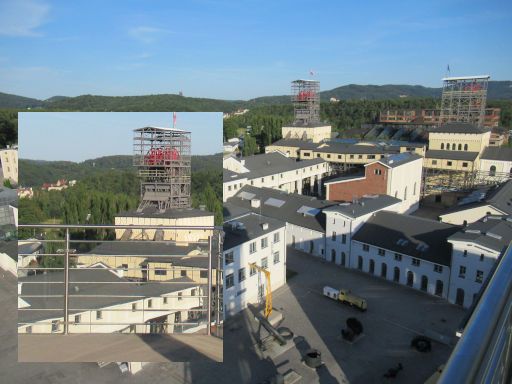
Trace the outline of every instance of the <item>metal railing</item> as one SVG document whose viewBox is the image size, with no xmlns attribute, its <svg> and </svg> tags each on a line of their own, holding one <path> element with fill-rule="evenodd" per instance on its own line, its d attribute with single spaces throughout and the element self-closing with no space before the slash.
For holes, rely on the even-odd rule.
<svg viewBox="0 0 512 384">
<path fill-rule="evenodd" d="M 457 344 L 448 361 L 438 382 L 442 384 L 465 383 L 512 383 L 512 243 L 498 261 L 497 267 L 487 286 L 483 292 Z"/>
<path fill-rule="evenodd" d="M 67 334 L 71 332 L 70 326 L 88 326 L 97 328 L 103 326 L 125 326 L 112 332 L 122 332 L 137 326 L 147 334 L 147 327 L 154 329 L 174 329 L 206 328 L 207 335 L 212 335 L 212 322 L 217 330 L 221 328 L 220 301 L 219 293 L 222 280 L 219 265 L 213 266 L 213 252 L 217 252 L 217 260 L 220 260 L 222 237 L 222 227 L 212 226 L 121 225 L 70 225 L 48 224 L 19 224 L 20 233 L 29 230 L 43 230 L 60 235 L 63 239 L 18 239 L 27 242 L 34 241 L 42 244 L 43 251 L 36 254 L 19 253 L 19 260 L 29 256 L 36 256 L 38 261 L 37 265 L 18 266 L 18 275 L 28 275 L 18 280 L 22 287 L 34 286 L 37 292 L 25 293 L 18 291 L 18 301 L 26 299 L 36 299 L 33 304 L 18 307 L 19 313 L 44 313 L 48 318 L 32 321 L 18 321 L 19 330 L 32 334 L 32 326 L 51 324 L 51 334 L 63 327 L 62 333 Z M 191 255 L 164 252 L 166 244 L 178 247 L 182 240 L 113 240 L 72 238 L 74 234 L 81 234 L 105 229 L 111 233 L 116 230 L 150 230 L 171 231 L 171 235 L 175 235 L 180 231 L 201 231 L 206 238 L 187 244 L 201 246 L 204 249 Z M 86 290 L 96 284 L 108 287 L 145 287 L 151 284 L 185 287 L 179 291 L 160 295 L 150 295 L 125 294 L 121 291 L 87 294 L 77 294 L 72 292 L 73 288 L 78 292 L 82 289 Z M 148 246 L 148 252 L 104 252 L 89 248 L 101 243 L 159 245 L 159 252 L 152 254 Z M 116 322 L 101 321 L 103 313 L 122 312 L 142 313 L 142 321 Z M 105 279 L 90 281 L 79 279 L 75 281 L 69 278 L 77 275 L 78 271 L 92 271 L 111 271 L 115 276 L 111 280 Z M 78 299 L 127 299 L 123 302 L 96 306 L 84 305 L 70 308 L 70 300 Z M 149 267 L 148 263 L 140 267 L 109 265 L 107 261 L 121 257 L 152 262 L 161 265 Z M 41 267 L 38 263 L 46 257 L 63 258 L 62 266 Z M 175 321 L 150 322 L 152 313 L 167 316 L 176 315 Z M 88 266 L 71 266 L 76 262 L 89 258 L 91 262 Z M 62 307 L 54 308 L 48 305 L 50 300 L 62 300 Z M 158 300 L 165 304 L 171 299 L 177 302 L 158 308 L 152 304 Z M 71 316 L 78 320 L 85 313 L 90 321 L 70 321 Z M 193 258 L 202 259 L 198 266 L 190 266 L 190 262 Z M 185 258 L 189 265 L 173 265 L 180 259 Z M 216 286 L 214 291 L 212 271 L 216 270 Z M 63 285 L 62 293 L 53 291 L 59 284 Z M 188 321 L 181 321 L 181 312 L 186 312 Z M 62 278 L 53 274 L 54 281 L 47 281 L 52 273 L 62 274 Z M 198 305 L 184 304 L 188 300 L 192 300 Z M 43 278 L 31 280 L 32 276 L 40 276 L 43 273 Z M 54 250 L 58 243 L 64 244 L 62 248 Z M 171 279 L 166 278 L 169 271 L 174 275 Z M 48 315 L 48 314 L 61 312 L 62 316 Z M 73 246 L 78 248 L 89 252 L 78 252 Z M 193 276 L 184 281 L 183 276 L 188 277 L 190 272 Z M 190 294 L 185 294 L 184 289 L 190 289 Z M 177 272 L 179 281 L 173 281 Z M 98 317 L 93 321 L 94 311 Z M 120 305 L 128 308 L 113 308 Z M 212 249 L 215 242 L 219 247 Z M 104 264 L 98 266 L 98 259 Z M 161 270 L 160 275 L 154 273 Z"/>
</svg>

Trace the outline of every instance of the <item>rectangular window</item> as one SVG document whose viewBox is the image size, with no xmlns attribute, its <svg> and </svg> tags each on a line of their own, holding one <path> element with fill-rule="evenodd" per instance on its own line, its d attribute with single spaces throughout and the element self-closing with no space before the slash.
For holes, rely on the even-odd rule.
<svg viewBox="0 0 512 384">
<path fill-rule="evenodd" d="M 350 159 L 354 159 L 354 155 L 350 155 Z"/>
<path fill-rule="evenodd" d="M 122 267 L 123 271 L 128 271 L 128 264 L 122 264 Z"/>
<path fill-rule="evenodd" d="M 432 160 L 432 165 L 437 165 L 437 160 Z"/>
<path fill-rule="evenodd" d="M 147 308 L 152 308 L 152 299 L 149 299 L 147 303 Z"/>
<path fill-rule="evenodd" d="M 132 303 L 132 310 L 133 312 L 136 311 L 137 307 L 137 304 L 136 303 Z"/>
<path fill-rule="evenodd" d="M 476 273 L 476 277 L 475 281 L 478 283 L 482 283 L 483 281 L 483 271 L 477 270 Z"/>
<path fill-rule="evenodd" d="M 256 242 L 252 242 L 251 244 L 250 242 L 250 254 L 255 253 L 256 251 Z"/>
<path fill-rule="evenodd" d="M 163 304 L 167 304 L 168 302 L 168 298 L 167 297 L 163 297 Z"/>
<path fill-rule="evenodd" d="M 467 162 L 463 162 L 462 165 L 462 167 L 467 167 L 468 165 L 468 163 Z"/>
<path fill-rule="evenodd" d="M 191 292 L 191 296 L 196 296 L 196 289 L 192 289 Z"/>
<path fill-rule="evenodd" d="M 358 159 L 362 159 L 363 157 L 363 155 L 358 155 Z"/>
<path fill-rule="evenodd" d="M 459 269 L 459 278 L 465 278 L 466 271 L 466 267 L 464 266 L 460 266 Z"/>
<path fill-rule="evenodd" d="M 167 275 L 167 270 L 163 269 L 156 269 L 155 271 L 155 275 L 158 275 L 163 276 Z"/>
<path fill-rule="evenodd" d="M 273 243 L 278 243 L 280 240 L 280 236 L 279 232 L 275 232 L 277 233 L 274 233 L 273 238 Z"/>
<path fill-rule="evenodd" d="M 269 238 L 265 237 L 261 239 L 261 248 L 263 249 L 267 247 L 268 245 L 268 239 Z"/>
<path fill-rule="evenodd" d="M 244 281 L 246 277 L 245 272 L 245 268 L 241 268 L 240 270 L 239 268 L 238 275 L 238 279 L 239 283 L 243 282 Z"/>
<path fill-rule="evenodd" d="M 102 318 L 102 311 L 96 311 L 96 320 L 101 320 Z"/>
<path fill-rule="evenodd" d="M 447 166 L 452 166 L 452 161 L 447 161 Z"/>
<path fill-rule="evenodd" d="M 182 301 L 183 297 L 182 296 L 182 292 L 178 292 L 178 301 Z"/>
<path fill-rule="evenodd" d="M 369 245 L 367 244 L 363 244 L 363 251 L 369 252 Z"/>
<path fill-rule="evenodd" d="M 484 259 L 484 254 L 481 254 L 480 257 L 480 261 L 483 261 Z"/>
<path fill-rule="evenodd" d="M 79 324 L 81 321 L 81 315 L 75 315 L 74 319 L 74 323 L 77 324 Z"/>
<path fill-rule="evenodd" d="M 338 159 L 341 159 L 342 158 L 341 155 L 338 155 Z"/>
<path fill-rule="evenodd" d="M 394 259 L 397 261 L 402 261 L 402 255 L 398 253 L 395 253 L 394 255 Z"/>
<path fill-rule="evenodd" d="M 59 329 L 59 321 L 57 320 L 53 320 L 51 323 L 51 331 L 53 332 L 57 332 Z"/>
<path fill-rule="evenodd" d="M 230 274 L 226 276 L 226 288 L 228 289 L 234 286 L 234 278 L 233 274 Z"/>
<path fill-rule="evenodd" d="M 234 262 L 234 258 L 233 251 L 226 253 L 224 257 L 225 259 L 225 265 L 229 265 L 233 263 Z"/>
<path fill-rule="evenodd" d="M 25 329 L 26 333 L 32 333 L 32 326 L 27 326 Z"/>
<path fill-rule="evenodd" d="M 382 173 L 381 169 L 375 169 L 374 171 L 375 175 L 381 175 Z"/>
<path fill-rule="evenodd" d="M 336 239 L 336 232 L 333 231 L 332 234 L 332 241 L 335 241 Z"/>
<path fill-rule="evenodd" d="M 280 256 L 279 251 L 275 251 L 277 252 L 274 252 L 273 256 L 273 260 L 274 264 L 275 264 L 279 263 L 280 259 Z"/>
<path fill-rule="evenodd" d="M 378 255 L 381 256 L 385 256 L 385 250 L 383 249 L 378 249 Z"/>
<path fill-rule="evenodd" d="M 204 270 L 203 270 L 201 271 L 200 272 L 200 278 L 207 278 L 208 276 L 208 271 Z"/>
<path fill-rule="evenodd" d="M 185 270 L 181 270 L 181 277 L 186 277 L 187 275 L 187 271 Z"/>
<path fill-rule="evenodd" d="M 342 234 L 342 241 L 341 239 L 342 244 L 346 244 L 346 234 Z"/>
<path fill-rule="evenodd" d="M 250 270 L 250 276 L 252 276 L 256 274 L 257 270 L 251 263 Z"/>
<path fill-rule="evenodd" d="M 444 268 L 440 265 L 435 264 L 434 267 L 434 271 L 438 273 L 442 273 L 443 269 Z"/>
<path fill-rule="evenodd" d="M 415 266 L 420 266 L 420 260 L 416 258 L 413 258 L 412 261 L 412 265 Z"/>
<path fill-rule="evenodd" d="M 264 258 L 262 258 L 261 261 L 261 266 L 262 268 L 267 269 L 268 265 L 268 258 L 266 257 Z"/>
<path fill-rule="evenodd" d="M 327 154 L 327 158 L 330 159 L 331 157 L 331 155 L 329 154 Z"/>
<path fill-rule="evenodd" d="M 370 159 L 375 159 L 375 155 L 368 155 L 367 158 Z"/>
<path fill-rule="evenodd" d="M 468 251 L 466 250 L 464 250 L 463 255 L 463 256 L 467 256 Z"/>
</svg>

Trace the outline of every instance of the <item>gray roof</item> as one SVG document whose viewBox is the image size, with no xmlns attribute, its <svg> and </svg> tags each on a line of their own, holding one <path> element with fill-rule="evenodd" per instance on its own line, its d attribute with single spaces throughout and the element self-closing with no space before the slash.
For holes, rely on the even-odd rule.
<svg viewBox="0 0 512 384">
<path fill-rule="evenodd" d="M 460 151 L 440 150 L 427 150 L 425 157 L 427 158 L 440 159 L 455 160 L 459 160 L 474 161 L 477 157 L 479 153 L 477 152 Z"/>
<path fill-rule="evenodd" d="M 192 280 L 186 277 L 171 280 L 178 283 L 169 284 L 161 283 L 115 284 L 119 282 L 127 282 L 128 280 L 117 276 L 111 272 L 101 267 L 93 269 L 78 269 L 74 268 L 70 270 L 69 302 L 70 314 L 84 312 L 76 308 L 100 309 L 109 306 L 141 300 L 138 296 L 151 297 L 156 297 L 189 288 L 193 287 Z M 64 290 L 63 284 L 47 284 L 47 282 L 64 282 L 63 271 L 59 271 L 19 278 L 17 282 L 35 282 L 22 285 L 22 295 L 62 295 Z M 55 308 L 59 309 L 63 307 L 63 299 L 59 297 L 28 297 L 23 299 L 33 308 L 40 309 L 50 309 Z M 45 319 L 63 317 L 63 311 L 18 311 L 18 322 L 29 322 Z M 110 295 L 135 296 L 133 297 L 74 297 L 74 295 Z M 91 281 L 98 282 L 94 284 L 83 283 Z"/>
<path fill-rule="evenodd" d="M 492 160 L 507 161 L 512 161 L 512 148 L 510 147 L 505 147 L 501 146 L 503 147 L 489 147 L 485 148 L 482 154 L 481 158 L 484 159 Z"/>
<path fill-rule="evenodd" d="M 16 261 L 18 260 L 18 243 L 15 239 L 14 241 L 10 240 L 12 241 L 0 241 L 0 253 L 2 253 L 6 254 Z"/>
<path fill-rule="evenodd" d="M 250 213 L 246 215 L 224 223 L 224 229 L 225 235 L 224 244 L 224 250 L 228 250 L 249 241 L 260 237 L 266 234 L 274 231 L 285 226 L 285 223 L 279 220 L 273 218 L 265 217 L 261 215 L 253 213 Z M 268 227 L 266 230 L 262 228 L 264 223 L 268 223 Z"/>
<path fill-rule="evenodd" d="M 324 185 L 331 184 L 339 182 L 343 182 L 360 178 L 364 178 L 365 177 L 365 173 L 363 172 L 359 172 L 354 174 L 343 176 L 337 177 L 329 179 L 324 179 Z"/>
<path fill-rule="evenodd" d="M 404 164 L 420 159 L 423 157 L 414 153 L 408 152 L 405 152 L 386 156 L 377 161 L 391 168 L 397 167 Z"/>
<path fill-rule="evenodd" d="M 223 205 L 223 213 L 224 221 L 228 221 L 235 218 L 246 215 L 247 214 L 251 212 L 251 210 L 247 208 L 237 206 L 226 201 Z"/>
<path fill-rule="evenodd" d="M 234 181 L 241 179 L 243 179 L 247 177 L 245 173 L 237 173 L 224 168 L 223 169 L 223 182 L 227 182 Z"/>
<path fill-rule="evenodd" d="M 429 132 L 436 133 L 460 133 L 475 134 L 479 134 L 484 133 L 490 130 L 486 128 L 479 127 L 473 124 L 464 122 L 451 122 L 438 127 L 429 129 Z"/>
<path fill-rule="evenodd" d="M 271 146 L 282 146 L 293 147 L 297 147 L 301 149 L 315 149 L 317 148 L 319 144 L 308 141 L 306 141 L 298 139 L 280 139 L 270 145 Z"/>
<path fill-rule="evenodd" d="M 228 199 L 228 203 L 238 207 L 245 208 L 262 215 L 321 232 L 325 232 L 325 215 L 320 211 L 324 208 L 335 204 L 334 202 L 315 199 L 317 198 L 296 194 L 288 194 L 285 192 L 268 188 L 258 188 L 246 185 L 234 196 Z M 252 199 L 260 199 L 260 208 L 255 208 L 251 207 L 251 200 L 245 197 L 247 193 L 254 195 Z M 298 210 L 305 206 L 319 211 L 313 211 L 314 215 L 299 213 Z M 279 207 L 265 203 L 270 199 L 282 200 L 283 204 Z"/>
<path fill-rule="evenodd" d="M 485 201 L 501 211 L 507 214 L 512 215 L 512 180 L 508 180 L 507 182 L 503 183 L 497 187 L 490 190 L 487 195 Z"/>
<path fill-rule="evenodd" d="M 329 142 L 321 148 L 318 148 L 314 151 L 318 152 L 327 153 L 352 154 L 374 154 L 397 153 L 391 149 L 382 147 L 377 145 L 372 145 L 352 144 L 337 142 Z"/>
<path fill-rule="evenodd" d="M 469 225 L 465 228 L 449 237 L 449 240 L 456 240 L 468 242 L 472 242 L 499 252 L 504 251 L 508 246 L 512 240 L 512 218 L 509 216 L 486 216 L 486 217 L 476 222 Z"/>
<path fill-rule="evenodd" d="M 344 203 L 328 207 L 323 210 L 325 212 L 337 212 L 349 217 L 356 218 L 367 214 L 384 209 L 401 201 L 400 199 L 387 195 L 371 195 L 360 198 L 357 202 L 349 203 Z"/>
<path fill-rule="evenodd" d="M 190 217 L 194 217 L 213 216 L 213 213 L 193 208 L 171 208 L 161 212 L 155 207 L 148 207 L 141 212 L 137 212 L 136 210 L 120 212 L 115 216 L 120 217 L 136 217 L 159 218 L 164 218 L 177 219 Z"/>
<path fill-rule="evenodd" d="M 446 239 L 460 229 L 460 227 L 423 218 L 384 211 L 381 211 L 374 214 L 356 233 L 353 237 L 354 240 L 372 245 L 392 251 L 428 261 L 434 263 L 451 266 L 451 248 Z M 420 245 L 429 246 L 422 251 Z M 406 240 L 408 242 L 400 241 L 400 239 Z"/>
<path fill-rule="evenodd" d="M 277 152 L 268 153 L 250 156 L 245 158 L 245 167 L 251 172 L 243 174 L 248 178 L 251 179 L 273 175 L 285 172 L 304 168 L 324 163 L 326 162 L 322 159 L 318 158 L 317 159 L 297 161 Z"/>
<path fill-rule="evenodd" d="M 11 205 L 16 204 L 17 207 L 17 202 L 18 198 L 16 189 L 11 189 L 4 186 L 0 187 L 0 205 Z"/>
</svg>

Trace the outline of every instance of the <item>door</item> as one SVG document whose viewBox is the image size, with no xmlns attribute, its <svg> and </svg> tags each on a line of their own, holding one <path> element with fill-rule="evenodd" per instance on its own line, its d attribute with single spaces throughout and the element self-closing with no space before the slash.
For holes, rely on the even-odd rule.
<svg viewBox="0 0 512 384">
<path fill-rule="evenodd" d="M 375 270 L 375 263 L 373 259 L 370 259 L 369 266 L 369 272 L 370 274 L 374 274 Z"/>
<path fill-rule="evenodd" d="M 382 263 L 381 268 L 381 277 L 386 278 L 387 278 L 387 265 L 386 263 Z"/>
<path fill-rule="evenodd" d="M 427 276 L 423 275 L 422 277 L 421 284 L 421 290 L 426 292 L 428 289 L 428 280 Z"/>
<path fill-rule="evenodd" d="M 341 265 L 344 266 L 345 266 L 345 257 L 346 257 L 344 252 L 342 252 L 341 255 Z"/>
<path fill-rule="evenodd" d="M 363 260 L 362 256 L 358 256 L 358 269 L 361 270 L 363 269 Z"/>
<path fill-rule="evenodd" d="M 408 271 L 407 274 L 407 286 L 412 287 L 414 282 L 414 275 L 412 271 Z"/>
<path fill-rule="evenodd" d="M 399 282 L 400 278 L 400 269 L 397 267 L 394 268 L 394 272 L 393 281 L 395 282 Z"/>
<path fill-rule="evenodd" d="M 331 251 L 331 262 L 333 262 L 334 264 L 336 257 L 336 252 L 333 248 Z"/>
<path fill-rule="evenodd" d="M 458 305 L 463 306 L 464 302 L 464 290 L 460 288 L 458 288 L 456 294 L 456 302 L 454 302 Z"/>
<path fill-rule="evenodd" d="M 440 296 L 442 296 L 443 292 L 443 282 L 441 280 L 437 280 L 436 282 L 435 295 Z"/>
</svg>

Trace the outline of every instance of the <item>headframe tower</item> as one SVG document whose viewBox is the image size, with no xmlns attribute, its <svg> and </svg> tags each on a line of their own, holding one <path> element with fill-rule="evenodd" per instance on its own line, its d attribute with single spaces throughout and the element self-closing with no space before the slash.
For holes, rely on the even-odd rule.
<svg viewBox="0 0 512 384">
<path fill-rule="evenodd" d="M 141 186 L 141 201 L 137 211 L 142 212 L 145 208 L 154 207 L 161 213 L 170 208 L 191 208 L 191 132 L 173 128 L 145 127 L 134 130 L 134 137 L 133 144 L 134 154 L 133 161 L 138 170 Z"/>
<path fill-rule="evenodd" d="M 480 76 L 450 77 L 443 78 L 443 85 L 441 107 L 441 123 L 454 122 L 466 122 L 474 124 L 478 126 L 483 126 L 484 121 L 488 83 L 490 78 L 489 74 Z"/>
<path fill-rule="evenodd" d="M 316 80 L 296 80 L 291 82 L 291 98 L 294 108 L 294 126 L 312 126 L 320 124 L 320 83 Z"/>
</svg>

